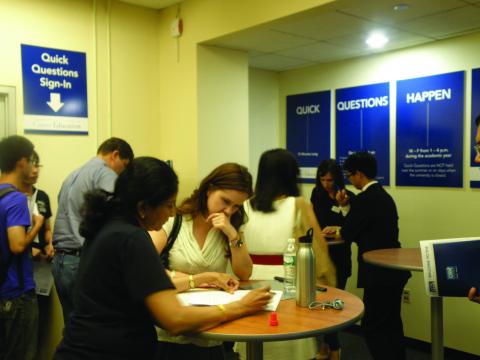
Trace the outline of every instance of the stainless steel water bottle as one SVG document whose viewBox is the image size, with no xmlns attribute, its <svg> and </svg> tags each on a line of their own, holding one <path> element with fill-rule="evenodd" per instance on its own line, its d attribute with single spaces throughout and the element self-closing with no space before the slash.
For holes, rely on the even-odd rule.
<svg viewBox="0 0 480 360">
<path fill-rule="evenodd" d="M 296 296 L 296 305 L 302 307 L 308 307 L 310 303 L 315 300 L 316 290 L 315 256 L 312 248 L 313 234 L 313 229 L 309 229 L 306 235 L 299 238 L 299 243 L 297 253 L 296 284 L 297 289 Z"/>
</svg>

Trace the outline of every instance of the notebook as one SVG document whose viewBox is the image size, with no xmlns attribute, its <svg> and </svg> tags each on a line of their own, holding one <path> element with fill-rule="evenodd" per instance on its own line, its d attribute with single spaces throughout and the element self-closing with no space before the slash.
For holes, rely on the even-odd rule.
<svg viewBox="0 0 480 360">
<path fill-rule="evenodd" d="M 238 290 L 233 293 L 229 293 L 221 290 L 199 290 L 195 289 L 177 294 L 177 297 L 182 305 L 187 306 L 201 306 L 224 305 L 238 300 L 245 296 L 251 290 Z M 275 311 L 282 297 L 282 291 L 274 290 L 270 290 L 273 293 L 271 301 L 263 308 L 268 311 Z"/>
<path fill-rule="evenodd" d="M 466 297 L 470 288 L 475 287 L 480 290 L 480 237 L 473 237 L 471 238 L 463 238 L 430 240 L 420 241 L 420 245 L 426 291 L 429 296 L 443 296 Z"/>
</svg>

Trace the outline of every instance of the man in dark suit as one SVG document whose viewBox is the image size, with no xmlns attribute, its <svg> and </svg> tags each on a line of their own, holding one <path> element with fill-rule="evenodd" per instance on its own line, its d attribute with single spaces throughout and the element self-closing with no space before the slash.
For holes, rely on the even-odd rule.
<svg viewBox="0 0 480 360">
<path fill-rule="evenodd" d="M 480 115 L 476 118 L 475 122 L 476 122 L 477 131 L 475 139 L 475 149 L 476 153 L 475 162 L 479 164 L 480 164 Z M 475 302 L 480 303 L 480 296 L 478 292 L 479 289 L 473 288 L 471 288 L 469 292 L 468 297 L 470 300 Z"/>
<path fill-rule="evenodd" d="M 343 166 L 346 176 L 352 184 L 361 191 L 349 210 L 348 197 L 344 191 L 338 194 L 337 199 L 344 209 L 348 213 L 341 231 L 342 238 L 348 242 L 355 242 L 358 246 L 358 274 L 357 287 L 364 288 L 364 296 L 365 312 L 362 322 L 362 326 L 368 347 L 375 360 L 396 359 L 406 359 L 403 335 L 403 326 L 401 318 L 401 298 L 404 286 L 411 274 L 407 271 L 400 271 L 372 265 L 364 262 L 363 253 L 372 250 L 388 248 L 399 248 L 400 244 L 398 240 L 398 216 L 396 206 L 392 198 L 375 179 L 377 171 L 377 166 L 375 158 L 367 152 L 359 152 L 351 155 L 347 158 Z"/>
</svg>

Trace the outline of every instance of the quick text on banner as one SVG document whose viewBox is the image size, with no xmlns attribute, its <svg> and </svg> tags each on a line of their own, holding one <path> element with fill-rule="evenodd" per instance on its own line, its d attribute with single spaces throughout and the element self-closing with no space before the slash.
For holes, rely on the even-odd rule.
<svg viewBox="0 0 480 360">
<path fill-rule="evenodd" d="M 70 63 L 69 62 L 68 58 L 64 55 L 60 56 L 57 54 L 53 56 L 45 52 L 41 55 L 42 62 L 43 61 L 47 63 L 62 64 L 67 65 Z"/>
<path fill-rule="evenodd" d="M 406 100 L 407 104 L 409 103 L 413 103 L 429 101 L 434 101 L 451 100 L 451 88 L 446 89 L 439 89 L 419 92 L 407 93 L 406 96 Z"/>
<path fill-rule="evenodd" d="M 337 110 L 340 111 L 355 110 L 359 109 L 368 108 L 381 107 L 388 106 L 389 104 L 388 96 L 383 96 L 381 97 L 375 97 L 359 99 L 344 101 L 339 101 L 337 104 Z"/>
<path fill-rule="evenodd" d="M 309 105 L 303 106 L 298 106 L 296 109 L 296 114 L 299 115 L 306 115 L 311 114 L 320 113 L 320 104 L 313 104 Z"/>
</svg>

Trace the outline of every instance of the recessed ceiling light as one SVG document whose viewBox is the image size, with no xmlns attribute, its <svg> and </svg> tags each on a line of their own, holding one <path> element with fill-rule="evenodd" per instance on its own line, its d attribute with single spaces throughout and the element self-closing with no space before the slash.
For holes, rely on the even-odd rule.
<svg viewBox="0 0 480 360">
<path fill-rule="evenodd" d="M 396 4 L 398 5 L 393 6 L 393 10 L 396 11 L 404 11 L 409 9 L 409 5 L 404 3 L 399 3 L 401 4 Z"/>
<path fill-rule="evenodd" d="M 369 47 L 377 49 L 378 48 L 382 48 L 389 40 L 386 36 L 380 33 L 376 32 L 377 33 L 373 33 L 367 38 L 366 43 Z"/>
</svg>

